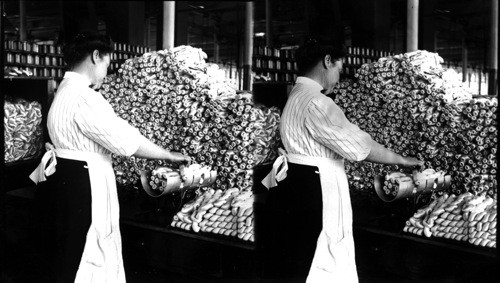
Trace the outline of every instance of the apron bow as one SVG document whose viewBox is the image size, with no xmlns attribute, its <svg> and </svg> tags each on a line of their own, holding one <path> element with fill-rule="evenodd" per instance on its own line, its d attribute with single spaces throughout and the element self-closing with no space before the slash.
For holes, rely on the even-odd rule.
<svg viewBox="0 0 500 283">
<path fill-rule="evenodd" d="M 260 182 L 268 189 L 272 188 L 277 186 L 277 182 L 279 182 L 285 179 L 287 175 L 288 165 L 287 155 L 285 150 L 281 148 L 279 148 L 279 155 L 273 164 L 273 167 L 269 174 Z"/>
<path fill-rule="evenodd" d="M 40 182 L 46 181 L 46 176 L 49 176 L 56 172 L 56 168 L 57 162 L 56 158 L 55 147 L 49 143 L 45 143 L 46 153 L 44 154 L 40 163 L 34 171 L 30 174 L 29 178 L 36 184 Z"/>
</svg>

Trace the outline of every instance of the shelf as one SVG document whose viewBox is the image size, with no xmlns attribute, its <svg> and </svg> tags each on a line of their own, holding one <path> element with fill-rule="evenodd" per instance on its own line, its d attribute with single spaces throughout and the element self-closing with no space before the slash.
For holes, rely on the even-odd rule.
<svg viewBox="0 0 500 283">
<path fill-rule="evenodd" d="M 343 63 L 343 67 L 350 67 L 359 68 L 364 64 L 353 64 Z M 365 64 L 367 64 L 366 62 Z"/>
<path fill-rule="evenodd" d="M 125 51 L 118 51 L 116 50 L 112 52 L 115 54 L 123 54 L 135 56 L 141 56 L 144 54 L 142 53 L 131 52 Z"/>
<path fill-rule="evenodd" d="M 127 60 L 136 58 L 138 57 L 128 57 L 130 58 L 116 59 L 111 59 L 110 63 L 122 63 L 126 61 Z"/>
<path fill-rule="evenodd" d="M 252 68 L 252 71 L 259 72 L 266 72 L 283 73 L 295 74 L 299 73 L 297 71 L 289 70 L 280 70 L 265 68 L 254 68 L 256 67 Z"/>
<path fill-rule="evenodd" d="M 50 77 L 36 76 L 10 76 L 6 75 L 5 74 L 4 79 L 30 79 L 34 80 L 43 79 L 47 79 L 62 80 L 63 77 L 56 77 L 48 76 Z"/>
<path fill-rule="evenodd" d="M 253 58 L 262 59 L 266 59 L 281 60 L 285 61 L 294 62 L 295 60 L 295 58 L 278 57 L 269 55 L 261 55 L 253 54 Z"/>
<path fill-rule="evenodd" d="M 5 62 L 5 65 L 8 66 L 19 66 L 24 67 L 41 68 L 56 68 L 61 69 L 59 68 L 64 68 L 67 66 L 49 66 L 41 65 L 31 64 L 21 63 Z"/>
<path fill-rule="evenodd" d="M 142 46 L 136 45 L 131 45 L 123 43 L 116 43 L 115 41 L 114 45 L 114 49 L 113 53 L 121 54 L 125 54 L 141 56 L 143 54 L 151 51 L 149 47 Z"/>
<path fill-rule="evenodd" d="M 115 59 L 110 61 L 111 64 L 116 63 L 122 64 L 123 63 L 127 60 L 130 59 L 134 59 L 132 58 L 128 58 L 126 59 Z"/>
<path fill-rule="evenodd" d="M 34 55 L 50 56 L 57 57 L 62 57 L 65 55 L 58 53 L 54 53 L 38 52 L 21 50 L 9 49 L 5 49 L 4 52 L 7 53 L 7 52 Z M 142 53 L 131 51 L 114 50 L 113 53 L 118 54 L 125 54 L 135 56 L 141 56 L 145 53 L 150 52 L 148 51 Z"/>
<path fill-rule="evenodd" d="M 54 77 L 50 76 L 48 77 L 30 76 L 5 76 L 4 79 L 11 80 L 12 82 L 12 79 L 18 80 L 21 79 L 33 80 L 48 79 L 48 80 L 53 79 L 62 79 L 59 77 Z"/>
<path fill-rule="evenodd" d="M 33 55 L 41 55 L 48 56 L 59 57 L 63 57 L 63 54 L 53 53 L 43 53 L 30 51 L 20 50 L 5 49 L 4 52 L 5 53 L 9 52 L 14 53 L 19 53 Z"/>
<path fill-rule="evenodd" d="M 361 58 L 365 58 L 377 60 L 378 59 L 382 57 L 378 56 L 364 55 L 362 55 L 348 54 L 344 57 L 350 57 Z"/>
</svg>

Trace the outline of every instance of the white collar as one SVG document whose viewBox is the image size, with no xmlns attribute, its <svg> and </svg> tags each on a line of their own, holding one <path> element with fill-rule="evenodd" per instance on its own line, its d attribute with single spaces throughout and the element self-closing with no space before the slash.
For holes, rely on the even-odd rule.
<svg viewBox="0 0 500 283">
<path fill-rule="evenodd" d="M 81 83 L 87 85 L 85 86 L 90 86 L 91 84 L 90 80 L 86 77 L 78 73 L 70 71 L 66 71 L 64 75 L 64 79 L 73 79 Z"/>
<path fill-rule="evenodd" d="M 311 90 L 320 92 L 323 91 L 324 88 L 317 82 L 307 77 L 303 76 L 299 76 L 296 80 L 296 84 L 303 84 L 310 88 Z"/>
</svg>

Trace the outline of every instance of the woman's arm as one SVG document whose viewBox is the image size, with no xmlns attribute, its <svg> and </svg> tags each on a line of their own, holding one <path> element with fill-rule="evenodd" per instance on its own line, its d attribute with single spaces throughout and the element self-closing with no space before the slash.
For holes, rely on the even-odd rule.
<svg viewBox="0 0 500 283">
<path fill-rule="evenodd" d="M 190 157 L 177 152 L 168 151 L 148 140 L 145 137 L 137 150 L 133 155 L 140 158 L 166 160 L 173 163 L 184 164 L 188 165 L 192 162 Z"/>
<path fill-rule="evenodd" d="M 424 161 L 419 160 L 413 157 L 405 157 L 390 150 L 386 148 L 382 145 L 372 139 L 370 152 L 365 160 L 370 162 L 386 164 L 391 164 L 405 166 L 424 166 Z"/>
<path fill-rule="evenodd" d="M 347 127 L 351 124 L 345 117 L 341 109 L 329 98 L 325 97 L 314 98 L 306 108 L 307 114 L 304 121 L 305 127 L 309 133 L 316 141 L 332 150 L 347 160 L 356 161 L 364 160 L 369 153 L 371 142 L 371 137 L 367 134 L 356 127 Z"/>
<path fill-rule="evenodd" d="M 141 158 L 164 160 L 174 163 L 183 164 L 190 164 L 191 158 L 177 152 L 171 152 L 166 150 L 155 144 L 142 135 L 138 130 L 116 115 L 107 101 L 104 100 L 101 96 L 91 95 L 95 93 L 90 93 L 81 100 L 78 105 L 79 110 L 75 115 L 75 121 L 84 135 L 93 140 L 117 155 L 128 156 L 134 155 Z"/>
<path fill-rule="evenodd" d="M 318 100 L 312 100 L 307 110 L 309 112 L 305 121 L 305 126 L 314 139 L 328 147 L 345 158 L 352 161 L 358 161 L 365 160 L 371 162 L 386 164 L 395 164 L 403 166 L 416 166 L 425 164 L 413 157 L 404 157 L 386 148 L 372 139 L 369 134 L 363 131 L 349 121 L 345 116 L 342 111 L 331 99 L 321 96 Z"/>
</svg>

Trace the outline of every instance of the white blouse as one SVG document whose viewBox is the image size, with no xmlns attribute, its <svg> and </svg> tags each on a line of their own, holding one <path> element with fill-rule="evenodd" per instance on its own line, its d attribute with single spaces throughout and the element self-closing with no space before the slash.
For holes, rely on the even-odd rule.
<svg viewBox="0 0 500 283">
<path fill-rule="evenodd" d="M 313 80 L 306 77 L 298 77 L 296 83 L 289 96 L 281 117 L 280 130 L 282 140 L 285 148 L 288 153 L 298 154 L 316 157 L 325 157 L 335 159 L 340 159 L 344 158 L 353 161 L 357 161 L 364 160 L 370 152 L 371 148 L 371 139 L 370 135 L 363 131 L 357 126 L 348 121 L 343 112 L 334 102 L 332 99 L 321 93 L 323 87 Z"/>
<path fill-rule="evenodd" d="M 116 115 L 110 104 L 103 97 L 100 93 L 90 88 L 90 82 L 86 77 L 74 72 L 66 72 L 62 81 L 56 93 L 48 114 L 48 129 L 50 138 L 53 144 L 57 148 L 68 149 L 72 150 L 105 154 L 114 153 L 119 155 L 130 156 L 136 152 L 145 137 L 142 136 L 138 130 Z"/>
</svg>

